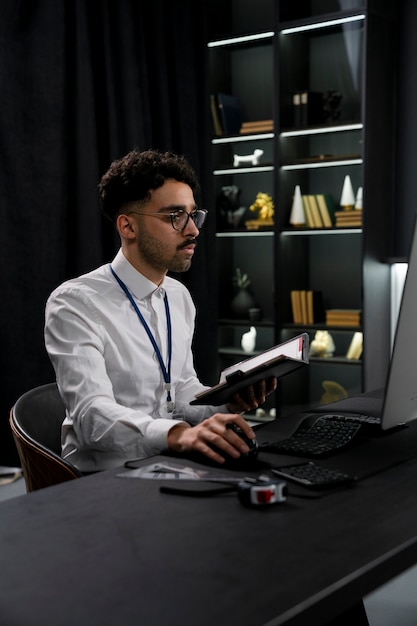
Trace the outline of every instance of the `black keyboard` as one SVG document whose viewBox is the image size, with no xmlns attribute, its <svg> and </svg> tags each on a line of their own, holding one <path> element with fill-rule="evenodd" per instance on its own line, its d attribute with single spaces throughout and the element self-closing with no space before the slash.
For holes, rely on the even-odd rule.
<svg viewBox="0 0 417 626">
<path fill-rule="evenodd" d="M 312 461 L 290 465 L 271 468 L 271 472 L 287 480 L 297 483 L 306 487 L 317 489 L 330 488 L 338 486 L 344 486 L 351 483 L 357 479 L 355 477 L 344 472 L 319 465 Z"/>
<path fill-rule="evenodd" d="M 335 419 L 341 421 L 347 421 L 353 423 L 360 424 L 366 426 L 376 426 L 381 427 L 381 419 L 380 417 L 361 414 L 351 413 L 353 414 L 345 414 L 341 415 L 337 414 L 331 416 Z"/>
<path fill-rule="evenodd" d="M 301 423 L 296 430 L 288 439 L 260 444 L 259 449 L 268 452 L 309 457 L 317 457 L 332 453 L 345 447 L 351 443 L 360 431 L 361 427 L 361 423 L 339 415 L 318 415 L 310 414 Z"/>
</svg>

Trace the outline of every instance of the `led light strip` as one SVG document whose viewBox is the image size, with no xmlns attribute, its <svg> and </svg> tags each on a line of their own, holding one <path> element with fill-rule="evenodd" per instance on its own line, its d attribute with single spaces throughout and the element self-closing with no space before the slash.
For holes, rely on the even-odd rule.
<svg viewBox="0 0 417 626">
<path fill-rule="evenodd" d="M 350 130 L 359 130 L 363 129 L 363 123 L 355 123 L 329 127 L 323 127 L 311 129 L 305 129 L 289 131 L 284 131 L 280 133 L 280 137 L 286 137 L 303 136 L 328 133 L 349 131 Z"/>
<path fill-rule="evenodd" d="M 360 14 L 358 15 L 352 16 L 344 18 L 340 18 L 312 24 L 307 24 L 307 25 L 289 28 L 286 28 L 280 31 L 280 34 L 286 35 L 324 28 L 333 26 L 357 21 L 361 21 L 365 19 L 365 14 Z"/>
<path fill-rule="evenodd" d="M 327 167 L 331 167 L 347 165 L 359 165 L 363 163 L 363 159 L 346 159 L 346 160 L 323 162 L 286 165 L 281 166 L 280 170 L 296 170 L 313 169 Z"/>
<path fill-rule="evenodd" d="M 222 46 L 231 45 L 239 43 L 244 43 L 252 41 L 272 38 L 276 33 L 273 31 L 268 31 L 268 32 L 236 37 L 215 41 L 209 42 L 207 45 L 209 48 Z"/>
<path fill-rule="evenodd" d="M 218 144 L 229 143 L 242 142 L 256 140 L 266 139 L 270 139 L 274 138 L 274 133 L 265 133 L 261 134 L 251 134 L 233 137 L 217 138 L 212 139 L 212 144 Z"/>
<path fill-rule="evenodd" d="M 234 174 L 260 172 L 274 171 L 274 166 L 264 166 L 260 167 L 252 166 L 253 167 L 241 168 L 237 168 L 220 170 L 216 170 L 212 173 L 215 175 Z"/>
</svg>

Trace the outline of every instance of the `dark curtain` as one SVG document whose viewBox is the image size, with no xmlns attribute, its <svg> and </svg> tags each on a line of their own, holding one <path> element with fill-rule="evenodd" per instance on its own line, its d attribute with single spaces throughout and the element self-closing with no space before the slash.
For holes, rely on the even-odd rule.
<svg viewBox="0 0 417 626">
<path fill-rule="evenodd" d="M 15 464 L 19 461 L 8 428 L 8 412 L 15 401 L 25 390 L 55 379 L 43 343 L 44 306 L 47 296 L 60 282 L 111 260 L 119 245 L 113 226 L 100 216 L 96 183 L 112 161 L 135 147 L 169 149 L 185 154 L 199 175 L 203 191 L 199 204 L 210 210 L 208 139 L 207 131 L 209 127 L 206 84 L 205 5 L 194 0 L 153 0 L 147 3 L 136 0 L 4 0 L 0 7 L 1 160 L 0 177 L 1 217 L 0 237 L 2 306 L 1 311 L 0 464 Z M 201 233 L 198 250 L 191 270 L 180 277 L 191 290 L 198 310 L 195 355 L 196 368 L 203 382 L 215 383 L 213 276 L 214 222 L 213 218 Z"/>
</svg>

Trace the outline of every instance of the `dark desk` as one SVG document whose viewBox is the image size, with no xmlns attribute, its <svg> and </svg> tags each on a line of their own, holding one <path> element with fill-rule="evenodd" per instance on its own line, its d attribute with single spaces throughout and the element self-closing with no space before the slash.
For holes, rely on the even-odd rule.
<svg viewBox="0 0 417 626">
<path fill-rule="evenodd" d="M 162 494 L 157 481 L 115 477 L 120 470 L 101 473 L 7 501 L 0 505 L 0 547 L 2 574 L 0 593 L 0 623 L 10 626 L 114 626 L 118 624 L 148 626 L 298 625 L 323 624 L 393 577 L 417 562 L 417 460 L 406 460 L 386 471 L 377 473 L 351 488 L 313 499 L 289 497 L 288 503 L 260 511 L 243 507 L 234 494 L 205 498 Z M 397 459 L 400 449 L 417 452 L 417 428 L 414 426 L 371 444 L 368 449 L 381 446 L 381 456 L 386 456 L 386 446 L 393 449 L 392 460 Z M 266 436 L 275 425 L 261 433 Z M 346 455 L 339 463 L 349 461 Z"/>
</svg>

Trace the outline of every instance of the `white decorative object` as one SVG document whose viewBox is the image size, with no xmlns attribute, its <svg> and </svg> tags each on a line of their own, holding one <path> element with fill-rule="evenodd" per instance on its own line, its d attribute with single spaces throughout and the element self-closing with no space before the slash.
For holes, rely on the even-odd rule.
<svg viewBox="0 0 417 626">
<path fill-rule="evenodd" d="M 361 185 L 358 189 L 356 197 L 355 205 L 355 209 L 362 209 L 363 207 L 363 189 Z"/>
<path fill-rule="evenodd" d="M 305 217 L 300 186 L 296 184 L 294 192 L 293 201 L 290 217 L 290 224 L 296 227 L 306 225 Z"/>
<path fill-rule="evenodd" d="M 249 331 L 243 334 L 241 340 L 241 345 L 242 349 L 246 352 L 253 352 L 255 348 L 257 332 L 255 327 L 251 326 Z"/>
<path fill-rule="evenodd" d="M 233 167 L 237 167 L 242 164 L 246 164 L 257 165 L 259 164 L 260 158 L 263 155 L 264 151 L 260 149 L 255 149 L 253 153 L 249 155 L 243 156 L 245 155 L 239 156 L 241 155 L 234 154 Z"/>
<path fill-rule="evenodd" d="M 314 356 L 326 358 L 334 355 L 335 349 L 335 345 L 332 337 L 328 331 L 317 330 L 314 338 L 310 345 L 310 356 Z"/>
<path fill-rule="evenodd" d="M 355 205 L 355 197 L 350 177 L 349 175 L 346 175 L 344 181 L 340 202 L 341 207 L 345 210 L 352 210 Z"/>
</svg>

